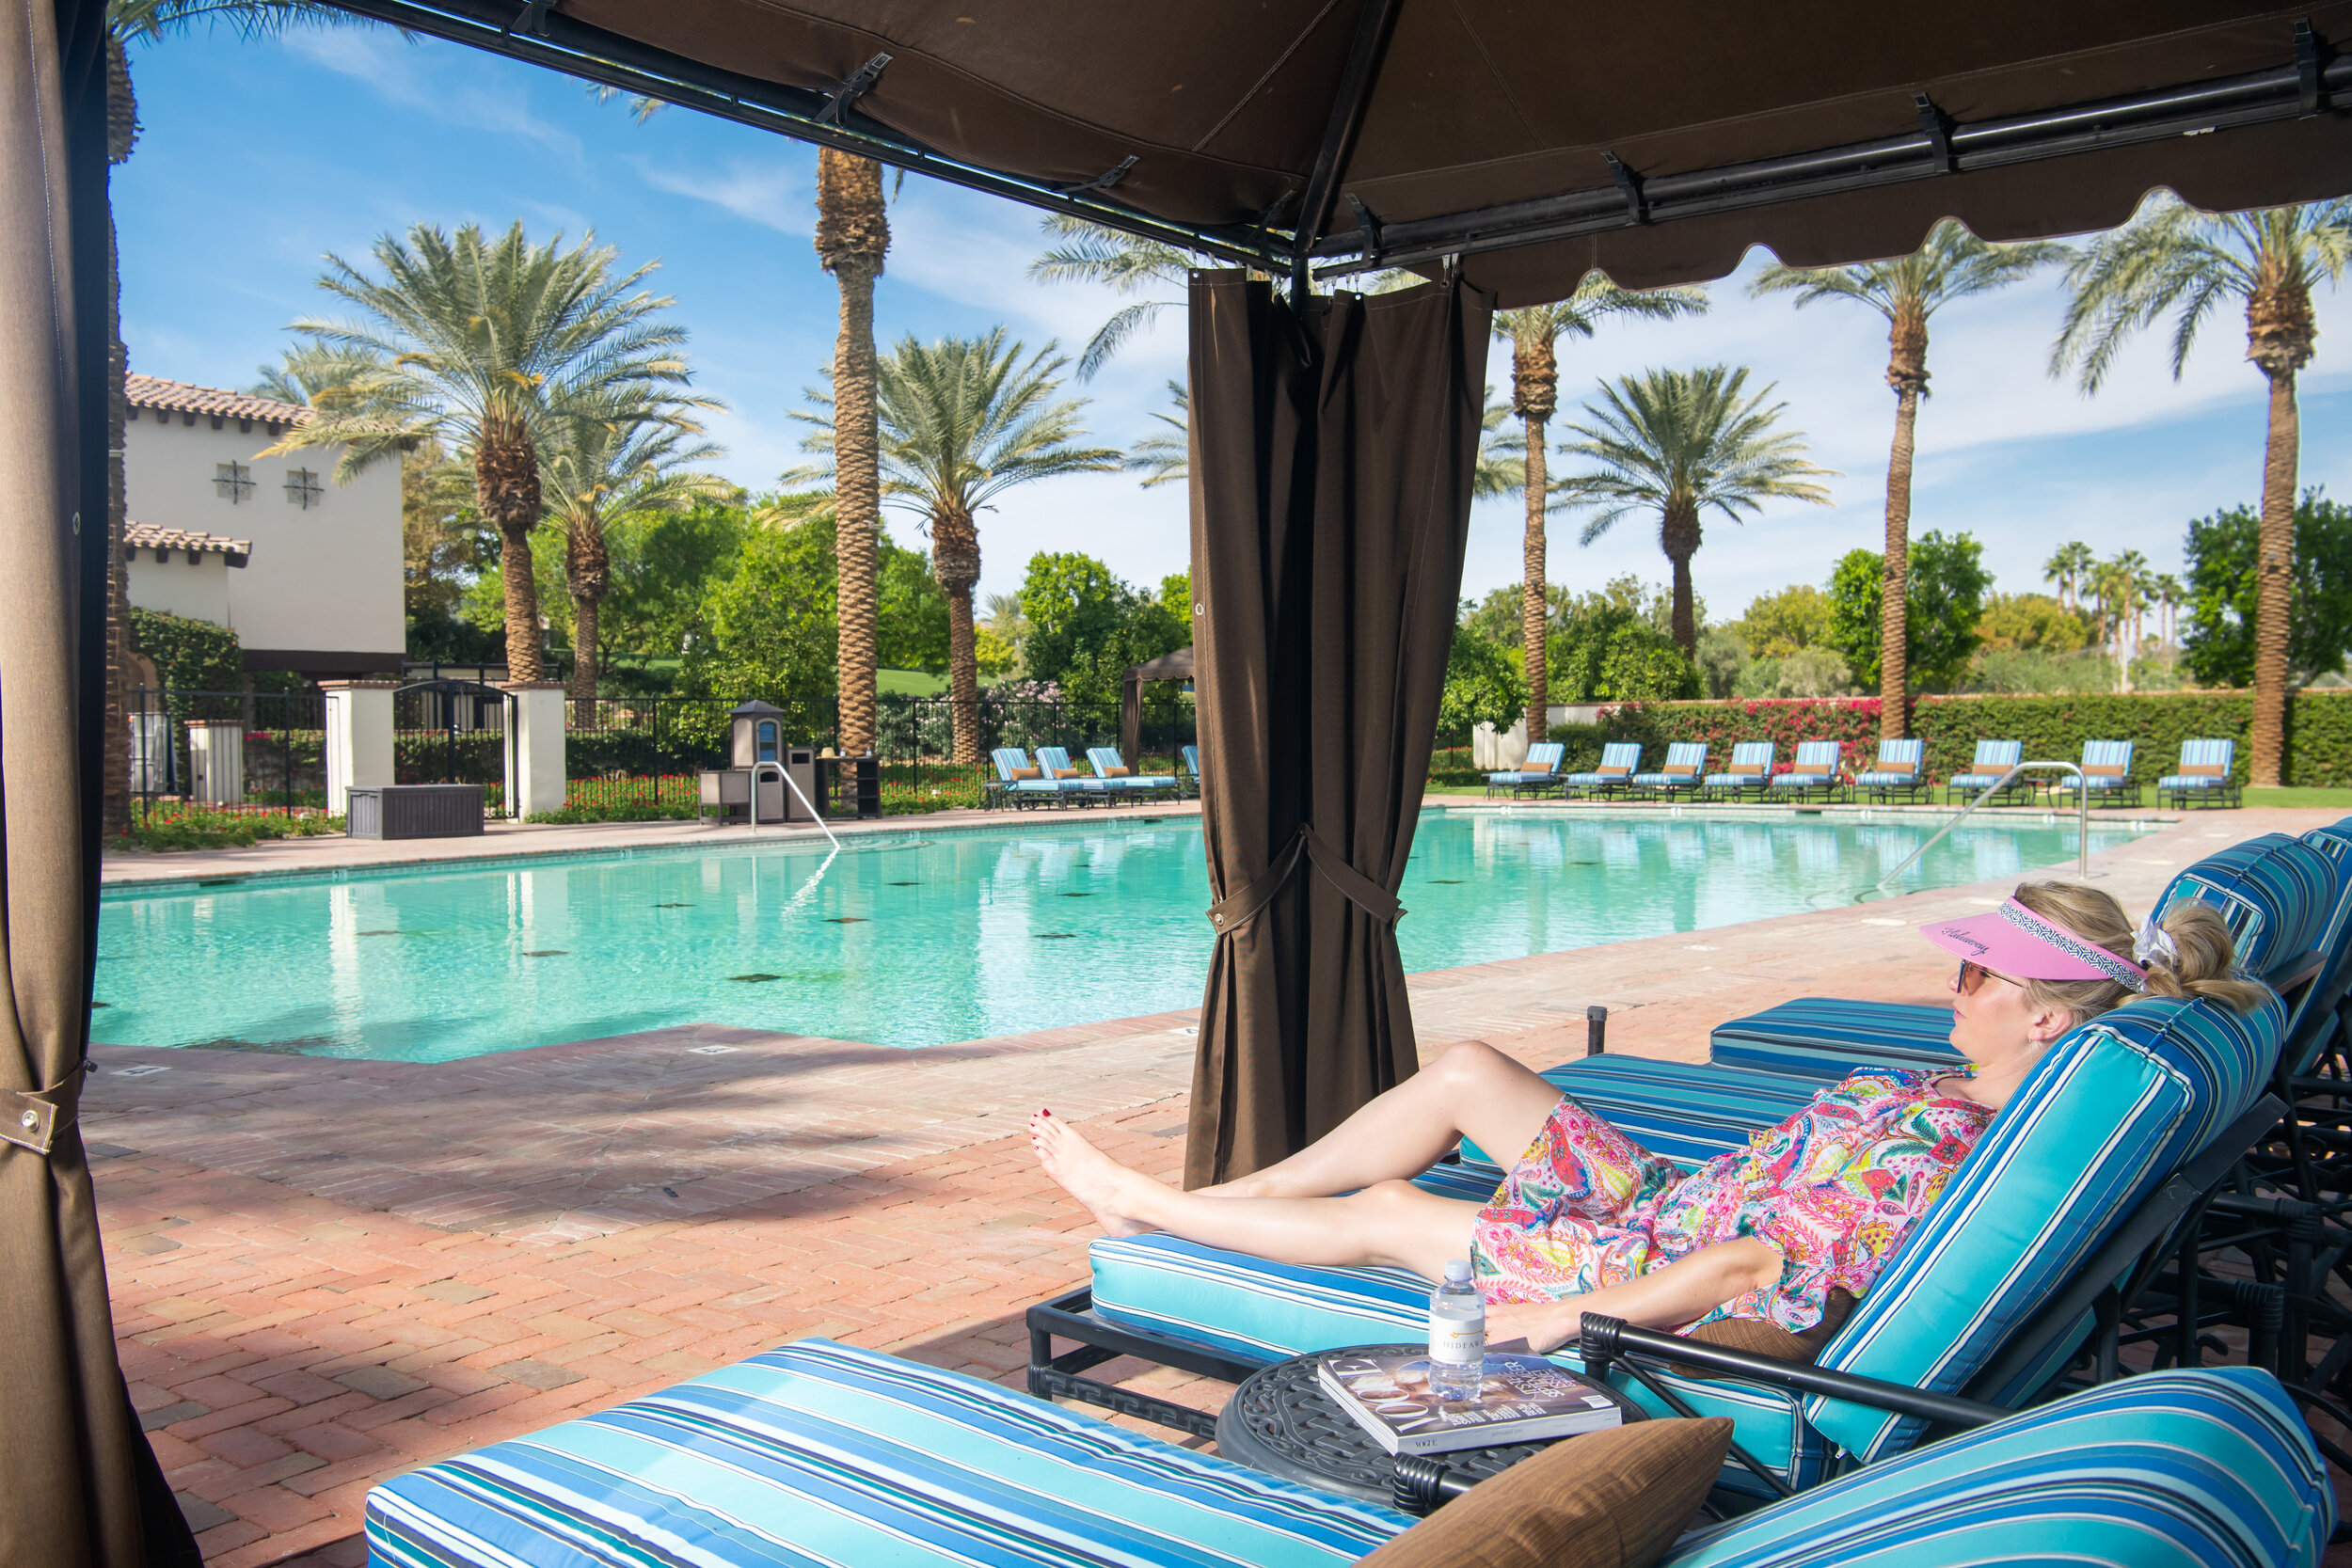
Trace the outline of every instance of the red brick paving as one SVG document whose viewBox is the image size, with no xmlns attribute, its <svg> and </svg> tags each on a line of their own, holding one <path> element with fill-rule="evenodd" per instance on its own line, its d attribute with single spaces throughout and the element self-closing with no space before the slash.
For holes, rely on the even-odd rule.
<svg viewBox="0 0 2352 1568">
<path fill-rule="evenodd" d="M 1120 1158 L 1163 1176 L 1180 1168 L 1191 1043 L 1180 1014 L 914 1052 L 697 1028 L 429 1066 L 102 1048 L 83 1112 L 99 1185 L 122 1364 L 162 1464 L 219 1568 L 362 1562 L 358 1532 L 367 1488 L 414 1465 L 575 1417 L 793 1338 L 823 1334 L 1016 1385 L 1027 1358 L 1023 1308 L 1084 1278 L 1091 1222 L 1036 1170 L 1018 1129 L 1034 1103 L 1049 1102 Z M 1911 927 L 2007 891 L 1986 883 L 1869 906 L 1415 976 L 1412 987 L 1423 1051 L 1479 1035 L 1534 1063 L 1578 1053 L 1588 1002 L 1610 1005 L 1612 1050 L 1698 1060 L 1714 1021 L 1801 993 L 1933 1000 L 1947 966 Z M 2094 860 L 2107 886 L 2133 906 L 2216 842 L 2330 819 L 2333 813 L 2248 813 L 2198 816 Z M 1223 1386 L 1116 1362 L 1100 1372 L 1214 1408 Z M 150 1061 L 172 1071 L 123 1079 L 119 1068 Z"/>
</svg>

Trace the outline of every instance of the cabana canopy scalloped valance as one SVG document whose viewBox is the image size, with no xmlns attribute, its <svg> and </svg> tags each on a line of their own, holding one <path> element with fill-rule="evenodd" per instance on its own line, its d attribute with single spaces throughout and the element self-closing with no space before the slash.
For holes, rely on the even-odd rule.
<svg viewBox="0 0 2352 1568">
<path fill-rule="evenodd" d="M 1372 265 L 1436 266 L 1459 255 L 1464 278 L 1508 307 L 1564 296 L 1594 266 L 1630 288 L 1723 277 L 1758 243 L 1794 265 L 1826 264 L 1909 253 L 1937 219 L 1957 216 L 1986 239 L 2013 239 L 2111 227 L 2160 185 L 2209 210 L 2273 205 L 2352 191 L 2352 3 L 2275 6 L 2238 0 L 1978 0 L 1966 6 L 1889 7 L 1873 0 L 1822 0 L 1798 8 L 1662 1 L 1635 8 L 1439 0 L 1267 0 L 1252 7 L 1104 6 L 1097 0 L 970 0 L 959 7 L 892 0 L 339 0 L 347 8 L 1116 226 L 1283 276 L 1304 263 L 1333 277 Z"/>
</svg>

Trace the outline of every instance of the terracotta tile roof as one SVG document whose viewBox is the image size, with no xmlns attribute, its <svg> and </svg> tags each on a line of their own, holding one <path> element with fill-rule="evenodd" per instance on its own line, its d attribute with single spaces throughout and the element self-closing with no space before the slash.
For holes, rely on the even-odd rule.
<svg viewBox="0 0 2352 1568">
<path fill-rule="evenodd" d="M 127 549 L 185 550 L 198 553 L 220 553 L 227 556 L 230 566 L 244 566 L 253 548 L 249 540 L 235 540 L 204 532 L 165 528 L 126 520 L 124 527 L 124 542 Z"/>
<path fill-rule="evenodd" d="M 244 393 L 133 374 L 126 376 L 126 400 L 131 408 L 184 414 L 198 414 L 285 426 L 308 420 L 311 411 L 304 406 Z"/>
</svg>

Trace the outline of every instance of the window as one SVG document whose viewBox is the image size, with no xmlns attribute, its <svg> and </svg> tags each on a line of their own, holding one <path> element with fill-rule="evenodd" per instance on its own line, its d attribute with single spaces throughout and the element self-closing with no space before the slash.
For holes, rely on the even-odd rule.
<svg viewBox="0 0 2352 1568">
<path fill-rule="evenodd" d="M 216 464 L 215 481 L 216 497 L 228 499 L 234 504 L 252 498 L 255 488 L 249 466 L 235 463 Z"/>
<path fill-rule="evenodd" d="M 323 487 L 316 473 L 306 468 L 288 469 L 284 483 L 286 501 L 307 511 L 320 504 L 323 497 Z"/>
</svg>

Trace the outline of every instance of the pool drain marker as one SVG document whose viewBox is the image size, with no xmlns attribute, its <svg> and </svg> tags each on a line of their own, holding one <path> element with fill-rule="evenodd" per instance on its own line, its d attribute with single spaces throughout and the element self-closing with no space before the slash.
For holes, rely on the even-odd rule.
<svg viewBox="0 0 2352 1568">
<path fill-rule="evenodd" d="M 540 957 L 562 956 L 566 956 L 568 950 L 525 950 L 521 956 L 536 958 Z"/>
<path fill-rule="evenodd" d="M 1041 940 L 1062 940 L 1073 937 L 1076 933 L 1065 932 L 1042 932 L 1035 934 Z"/>
<path fill-rule="evenodd" d="M 826 917 L 826 923 L 843 924 L 861 923 L 866 923 L 866 917 L 848 916 L 841 916 L 837 917 Z"/>
<path fill-rule="evenodd" d="M 652 907 L 659 909 L 672 909 L 692 907 L 691 903 L 680 902 L 666 902 L 657 904 Z"/>
<path fill-rule="evenodd" d="M 783 977 L 776 974 L 755 973 L 737 975 L 727 977 L 732 981 L 746 983 L 761 983 L 773 981 Z"/>
</svg>

